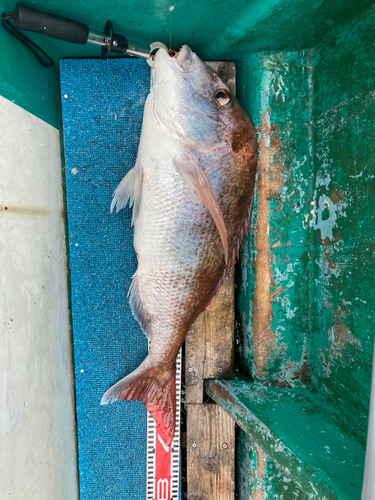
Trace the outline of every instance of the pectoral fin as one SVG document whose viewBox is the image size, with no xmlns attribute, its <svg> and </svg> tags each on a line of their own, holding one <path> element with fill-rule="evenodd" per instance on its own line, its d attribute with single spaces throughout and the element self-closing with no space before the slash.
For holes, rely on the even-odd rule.
<svg viewBox="0 0 375 500">
<path fill-rule="evenodd" d="M 139 213 L 142 193 L 143 175 L 143 169 L 136 166 L 131 169 L 116 188 L 112 201 L 110 211 L 112 212 L 116 208 L 116 213 L 127 205 L 128 201 L 131 208 L 133 205 L 133 213 L 132 224 L 134 225 Z"/>
<path fill-rule="evenodd" d="M 194 157 L 190 152 L 187 158 L 183 163 L 177 160 L 173 160 L 173 164 L 178 173 L 179 173 L 190 190 L 193 194 L 196 192 L 202 200 L 212 216 L 218 230 L 221 240 L 222 240 L 226 264 L 228 261 L 229 250 L 228 252 L 227 232 L 220 207 L 216 198 L 209 180 L 207 176 L 196 157 Z"/>
</svg>

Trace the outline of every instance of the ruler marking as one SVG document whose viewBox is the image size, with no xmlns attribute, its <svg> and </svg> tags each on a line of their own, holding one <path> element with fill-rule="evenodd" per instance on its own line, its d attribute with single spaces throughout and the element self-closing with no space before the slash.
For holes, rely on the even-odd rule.
<svg viewBox="0 0 375 500">
<path fill-rule="evenodd" d="M 179 487 L 180 449 L 180 413 L 181 391 L 181 349 L 176 359 L 176 425 L 175 434 L 171 444 L 168 448 L 163 441 L 163 437 L 157 434 L 155 422 L 149 413 L 147 413 L 147 486 L 146 500 L 150 500 L 169 499 L 178 498 Z"/>
</svg>

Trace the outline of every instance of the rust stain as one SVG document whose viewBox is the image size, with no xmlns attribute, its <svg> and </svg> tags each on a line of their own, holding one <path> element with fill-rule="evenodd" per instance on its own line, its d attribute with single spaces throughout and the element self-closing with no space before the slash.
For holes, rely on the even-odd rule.
<svg viewBox="0 0 375 500">
<path fill-rule="evenodd" d="M 334 240 L 337 242 L 341 240 L 340 228 L 338 228 L 333 236 Z"/>
<path fill-rule="evenodd" d="M 330 373 L 330 361 L 327 361 L 327 359 L 325 354 L 320 348 L 319 350 L 319 354 L 318 356 L 320 360 L 321 365 L 324 371 L 323 372 L 323 377 L 325 378 L 329 377 Z M 328 350 L 327 347 L 326 350 Z"/>
<path fill-rule="evenodd" d="M 334 310 L 333 313 L 339 318 L 344 318 L 348 316 L 348 313 L 345 311 L 339 308 L 339 309 Z"/>
<path fill-rule="evenodd" d="M 265 453 L 263 449 L 254 445 L 254 448 L 256 456 L 256 466 L 255 483 L 256 485 L 252 493 L 252 500 L 264 500 L 265 496 L 265 493 L 263 484 L 263 480 L 266 474 L 266 457 Z"/>
<path fill-rule="evenodd" d="M 276 387 L 284 389 L 287 388 L 291 388 L 291 386 L 286 380 L 282 381 L 276 380 L 271 380 L 273 381 L 268 381 L 263 383 L 262 385 L 266 387 L 270 386 L 274 388 Z"/>
<path fill-rule="evenodd" d="M 330 346 L 325 349 L 327 355 L 320 350 L 319 358 L 323 369 L 323 377 L 329 377 L 331 373 L 331 363 L 340 358 L 345 359 L 344 354 L 345 348 L 349 345 L 359 345 L 359 340 L 352 335 L 352 334 L 341 318 L 348 316 L 346 312 L 340 309 L 333 312 L 337 316 L 335 319 L 333 324 L 328 333 Z"/>
<path fill-rule="evenodd" d="M 330 198 L 334 204 L 335 202 L 336 206 L 341 199 L 342 199 L 345 194 L 345 191 L 335 189 L 333 190 L 332 190 L 330 194 Z"/>
<path fill-rule="evenodd" d="M 274 123 L 270 125 L 271 133 L 271 143 L 270 141 L 271 156 L 269 166 L 270 178 L 270 190 L 269 195 L 273 196 L 280 192 L 282 188 L 282 166 L 281 153 L 282 151 L 277 125 Z M 268 123 L 269 125 L 269 117 L 270 116 L 266 115 Z"/>
<path fill-rule="evenodd" d="M 288 253 L 287 255 L 286 253 L 285 258 L 282 262 L 283 264 L 287 264 L 290 260 L 290 257 Z"/>
<path fill-rule="evenodd" d="M 340 228 L 338 228 L 333 235 L 333 242 L 328 236 L 323 240 L 325 241 L 322 240 L 320 231 L 318 232 L 319 242 L 320 246 L 322 246 L 326 247 L 332 245 L 336 242 L 339 242 L 341 239 Z"/>
<path fill-rule="evenodd" d="M 271 294 L 273 298 L 279 296 L 283 291 L 283 289 L 281 285 L 276 288 L 275 288 Z"/>
<path fill-rule="evenodd" d="M 311 368 L 308 362 L 308 357 L 306 353 L 303 358 L 302 362 L 298 371 L 296 371 L 293 380 L 298 380 L 307 387 L 310 384 L 311 380 L 310 374 Z"/>
<path fill-rule="evenodd" d="M 320 247 L 321 246 L 329 246 L 333 244 L 331 240 L 328 236 L 323 241 L 321 237 L 321 233 L 319 230 L 318 234 Z"/>
<path fill-rule="evenodd" d="M 338 318 L 335 319 L 331 334 L 332 335 L 331 342 L 331 346 L 330 359 L 337 359 L 338 357 L 342 357 L 344 349 L 348 344 L 357 343 L 358 341 L 352 335 L 350 331 L 342 320 Z M 342 317 L 346 313 L 343 311 Z"/>
<path fill-rule="evenodd" d="M 272 306 L 272 294 L 271 289 L 273 284 L 269 238 L 269 197 L 275 195 L 282 187 L 282 181 L 281 172 L 282 164 L 279 158 L 280 142 L 275 124 L 271 127 L 268 113 L 262 115 L 261 124 L 259 128 L 260 136 L 259 148 L 260 154 L 258 165 L 258 209 L 256 231 L 256 240 L 255 244 L 257 252 L 255 264 L 256 274 L 256 279 L 254 295 L 253 338 L 252 336 L 255 376 L 264 379 L 271 347 L 276 348 L 275 335 L 271 328 L 271 322 L 273 317 Z"/>
<path fill-rule="evenodd" d="M 337 268 L 337 264 L 335 260 L 332 258 L 328 260 L 328 269 L 333 270 Z"/>
</svg>

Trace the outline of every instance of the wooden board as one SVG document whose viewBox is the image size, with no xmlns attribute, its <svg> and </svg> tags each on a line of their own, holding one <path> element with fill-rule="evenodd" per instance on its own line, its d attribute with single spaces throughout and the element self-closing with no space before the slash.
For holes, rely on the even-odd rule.
<svg viewBox="0 0 375 500">
<path fill-rule="evenodd" d="M 187 412 L 187 470 L 188 500 L 234 500 L 234 492 L 235 422 L 218 405 L 212 404 L 203 405 L 199 404 L 189 404 Z"/>
<path fill-rule="evenodd" d="M 190 329 L 186 339 L 185 363 L 186 369 L 186 403 L 203 403 L 203 379 L 230 379 L 234 377 L 234 281 L 233 273 L 230 277 L 226 278 L 220 290 L 210 305 L 197 319 Z"/>
</svg>

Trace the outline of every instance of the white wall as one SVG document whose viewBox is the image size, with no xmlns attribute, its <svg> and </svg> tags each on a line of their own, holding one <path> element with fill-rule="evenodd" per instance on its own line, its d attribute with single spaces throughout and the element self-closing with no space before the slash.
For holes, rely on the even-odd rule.
<svg viewBox="0 0 375 500">
<path fill-rule="evenodd" d="M 0 500 L 74 500 L 78 499 L 74 408 L 67 289 L 67 275 L 63 212 L 59 131 L 0 96 L 0 374 Z"/>
</svg>

